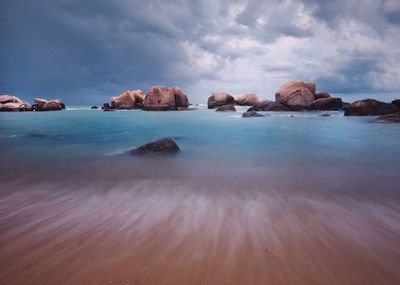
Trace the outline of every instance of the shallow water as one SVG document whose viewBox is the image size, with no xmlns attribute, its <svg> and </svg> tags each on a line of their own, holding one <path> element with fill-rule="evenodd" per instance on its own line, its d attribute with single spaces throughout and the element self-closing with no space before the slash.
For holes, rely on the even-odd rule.
<svg viewBox="0 0 400 285">
<path fill-rule="evenodd" d="M 76 108 L 63 112 L 35 113 L 0 113 L 0 178 L 0 283 L 9 284 L 398 284 L 400 280 L 400 211 L 398 183 L 400 156 L 400 125 L 374 123 L 372 118 L 349 118 L 336 111 L 329 117 L 321 117 L 319 113 L 273 113 L 263 118 L 240 118 L 241 113 L 216 113 L 205 109 L 183 112 L 152 112 L 134 111 L 104 112 Z M 175 156 L 134 157 L 126 153 L 131 148 L 163 136 L 172 136 L 183 151 Z"/>
</svg>

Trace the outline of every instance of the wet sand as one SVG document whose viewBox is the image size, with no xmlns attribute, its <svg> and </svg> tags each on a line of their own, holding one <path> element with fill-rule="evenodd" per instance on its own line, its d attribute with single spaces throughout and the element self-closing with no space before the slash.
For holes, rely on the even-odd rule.
<svg viewBox="0 0 400 285">
<path fill-rule="evenodd" d="M 98 161 L 80 166 L 54 165 L 53 170 L 29 167 L 21 162 L 6 164 L 12 172 L 3 173 L 8 182 L 2 183 L 0 194 L 0 284 L 252 284 L 400 284 L 400 205 L 395 186 L 390 184 L 379 169 L 349 173 L 345 170 L 327 175 L 331 170 L 318 167 L 303 170 L 286 168 L 285 176 L 276 176 L 281 170 L 259 173 L 254 168 L 251 174 L 230 169 L 225 172 L 201 173 L 197 170 L 182 172 L 184 168 L 174 164 L 153 163 L 152 170 L 159 178 L 142 173 L 141 168 L 119 162 L 101 170 Z M 318 170 L 319 176 L 311 180 L 309 174 Z M 14 174 L 25 170 L 25 177 Z"/>
</svg>

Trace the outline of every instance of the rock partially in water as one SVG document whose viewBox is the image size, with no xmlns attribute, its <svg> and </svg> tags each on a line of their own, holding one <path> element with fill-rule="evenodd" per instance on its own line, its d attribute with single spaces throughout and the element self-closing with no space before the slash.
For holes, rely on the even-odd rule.
<svg viewBox="0 0 400 285">
<path fill-rule="evenodd" d="M 298 110 L 305 109 L 311 105 L 315 99 L 315 83 L 307 83 L 303 81 L 300 80 L 296 81 L 291 81 L 281 86 L 275 95 L 275 102 L 282 103 L 291 107 L 291 109 Z"/>
<path fill-rule="evenodd" d="M 396 99 L 391 102 L 391 103 L 400 109 L 400 99 Z"/>
<path fill-rule="evenodd" d="M 0 111 L 7 112 L 14 112 L 25 111 L 27 110 L 27 106 L 23 103 L 3 103 L 5 104 L 1 104 Z"/>
<path fill-rule="evenodd" d="M 119 95 L 111 98 L 111 102 L 110 104 L 112 109 L 127 109 L 142 108 L 143 106 L 144 96 L 142 95 L 142 91 L 138 89 L 139 90 L 134 90 L 130 91 L 130 90 L 125 91 Z"/>
<path fill-rule="evenodd" d="M 329 98 L 332 96 L 327 92 L 319 92 L 315 94 L 315 98 L 316 100 L 325 98 Z"/>
<path fill-rule="evenodd" d="M 366 116 L 383 115 L 397 112 L 399 109 L 394 104 L 382 102 L 374 99 L 362 99 L 364 100 L 359 100 L 345 107 L 345 111 L 344 116 Z"/>
<path fill-rule="evenodd" d="M 62 105 L 56 100 L 51 100 L 44 104 L 40 111 L 59 111 L 63 109 Z"/>
<path fill-rule="evenodd" d="M 330 117 L 331 115 L 327 113 L 324 113 L 319 115 L 322 117 Z"/>
<path fill-rule="evenodd" d="M 246 111 L 246 112 L 242 114 L 243 119 L 244 118 L 255 117 L 265 117 L 265 115 L 260 114 L 255 111 Z"/>
<path fill-rule="evenodd" d="M 96 106 L 92 106 L 91 109 L 93 110 L 95 110 L 100 109 Z"/>
<path fill-rule="evenodd" d="M 180 149 L 173 139 L 169 138 L 163 138 L 152 142 L 150 142 L 137 148 L 130 150 L 130 154 L 133 155 L 140 154 L 161 153 L 175 153 L 180 151 Z"/>
<path fill-rule="evenodd" d="M 331 97 L 327 98 L 323 98 L 315 100 L 311 105 L 312 109 L 317 110 L 326 110 L 324 111 L 331 110 L 338 110 L 342 109 L 343 105 L 342 100 L 341 98 Z"/>
<path fill-rule="evenodd" d="M 274 102 L 269 100 L 265 100 L 253 106 L 246 111 L 291 111 L 291 109 L 290 107 L 280 103 Z"/>
<path fill-rule="evenodd" d="M 151 111 L 159 111 L 176 110 L 187 109 L 189 105 L 188 99 L 184 92 L 178 87 L 172 87 L 174 88 L 163 86 L 152 86 L 148 91 L 144 99 L 144 109 Z"/>
<path fill-rule="evenodd" d="M 381 116 L 376 119 L 378 121 L 385 122 L 400 123 L 400 112 L 396 113 L 394 113 Z"/>
<path fill-rule="evenodd" d="M 252 106 L 261 102 L 261 101 L 256 94 L 252 93 L 248 93 L 250 94 L 245 94 L 237 95 L 233 96 L 235 101 L 236 106 L 237 105 L 244 106 Z"/>
<path fill-rule="evenodd" d="M 112 106 L 109 105 L 109 103 L 104 103 L 102 107 L 102 110 L 105 111 L 114 111 L 114 109 L 110 107 Z"/>
<path fill-rule="evenodd" d="M 224 105 L 216 109 L 216 112 L 236 112 L 236 108 L 233 105 L 229 104 L 228 105 Z"/>
<path fill-rule="evenodd" d="M 212 109 L 220 107 L 224 105 L 234 105 L 235 103 L 234 97 L 227 93 L 214 93 L 208 98 L 208 102 L 207 104 L 209 109 Z"/>
<path fill-rule="evenodd" d="M 0 95 L 0 102 L 1 104 L 14 103 L 25 103 L 24 101 L 19 98 L 15 96 L 7 95 Z"/>
</svg>

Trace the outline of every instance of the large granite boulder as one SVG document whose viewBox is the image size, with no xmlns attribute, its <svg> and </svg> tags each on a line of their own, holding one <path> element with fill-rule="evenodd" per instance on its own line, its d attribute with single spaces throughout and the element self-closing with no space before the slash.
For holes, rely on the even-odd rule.
<svg viewBox="0 0 400 285">
<path fill-rule="evenodd" d="M 316 100 L 325 98 L 329 98 L 332 96 L 327 92 L 320 92 L 315 94 L 315 98 Z"/>
<path fill-rule="evenodd" d="M 43 107 L 48 101 L 48 100 L 40 98 L 35 98 L 34 101 L 34 105 L 37 109 L 41 110 Z"/>
<path fill-rule="evenodd" d="M 311 105 L 315 99 L 315 88 L 316 88 L 314 83 L 306 83 L 303 81 L 290 81 L 279 88 L 275 95 L 275 101 L 289 106 L 294 110 L 298 110 L 305 109 Z"/>
<path fill-rule="evenodd" d="M 0 111 L 7 112 L 14 112 L 23 111 L 27 111 L 27 106 L 23 103 L 6 103 L 2 104 L 0 103 L 1 104 Z"/>
<path fill-rule="evenodd" d="M 283 104 L 268 100 L 265 100 L 253 106 L 246 111 L 291 111 L 291 109 L 290 107 Z"/>
<path fill-rule="evenodd" d="M 161 111 L 170 110 L 174 110 L 187 109 L 189 105 L 188 99 L 184 92 L 180 88 L 176 87 L 170 88 L 172 87 L 158 86 L 152 86 L 148 91 L 144 99 L 144 109 L 147 110 Z"/>
<path fill-rule="evenodd" d="M 0 102 L 1 104 L 12 103 L 25 103 L 24 101 L 19 98 L 15 96 L 7 95 L 0 95 Z"/>
<path fill-rule="evenodd" d="M 211 109 L 220 107 L 224 105 L 231 105 L 235 104 L 235 99 L 230 94 L 226 93 L 213 93 L 208 99 L 208 108 Z"/>
<path fill-rule="evenodd" d="M 397 100 L 393 100 L 391 103 L 400 109 L 400 99 L 395 99 Z"/>
<path fill-rule="evenodd" d="M 63 109 L 59 102 L 51 100 L 44 104 L 40 111 L 58 111 Z"/>
<path fill-rule="evenodd" d="M 255 111 L 246 111 L 246 112 L 242 114 L 243 119 L 244 118 L 257 117 L 265 117 L 265 115 L 260 114 Z"/>
<path fill-rule="evenodd" d="M 391 103 L 387 103 L 383 102 L 373 99 L 365 99 L 356 101 L 349 105 L 345 107 L 345 111 L 344 116 L 364 116 L 383 115 L 397 112 L 400 109 Z"/>
<path fill-rule="evenodd" d="M 146 144 L 134 149 L 130 150 L 130 154 L 134 155 L 139 154 L 160 153 L 175 153 L 179 151 L 181 151 L 180 150 L 177 144 L 170 138 L 163 138 Z"/>
<path fill-rule="evenodd" d="M 315 100 L 311 105 L 312 109 L 317 110 L 338 110 L 342 109 L 343 105 L 342 100 L 341 98 L 331 97 L 327 97 L 329 98 L 323 98 Z"/>
<path fill-rule="evenodd" d="M 244 106 L 252 106 L 261 102 L 261 101 L 256 94 L 252 93 L 248 93 L 250 94 L 245 94 L 237 95 L 233 96 L 235 101 L 236 106 L 237 105 Z"/>
<path fill-rule="evenodd" d="M 118 109 L 132 109 L 140 107 L 142 107 L 144 99 L 143 98 L 142 91 L 140 90 L 132 90 L 134 91 L 127 90 L 122 93 L 118 96 L 112 97 L 111 100 L 111 108 Z"/>
<path fill-rule="evenodd" d="M 224 105 L 220 107 L 219 106 L 216 110 L 216 112 L 236 112 L 236 110 L 234 106 L 230 104 L 226 105 Z"/>
<path fill-rule="evenodd" d="M 396 112 L 398 113 L 394 113 L 381 116 L 376 119 L 378 121 L 383 122 L 387 122 L 400 123 L 400 112 Z"/>
</svg>

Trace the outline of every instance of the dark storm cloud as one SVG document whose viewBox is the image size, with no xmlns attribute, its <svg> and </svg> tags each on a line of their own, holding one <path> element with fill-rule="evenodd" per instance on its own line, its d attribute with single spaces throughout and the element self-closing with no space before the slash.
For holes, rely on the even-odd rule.
<svg viewBox="0 0 400 285">
<path fill-rule="evenodd" d="M 72 102 L 93 102 L 103 100 L 126 89 L 140 88 L 145 90 L 152 84 L 179 85 L 205 100 L 206 93 L 219 88 L 227 88 L 232 84 L 234 90 L 244 90 L 250 86 L 261 85 L 254 91 L 269 92 L 285 81 L 296 78 L 314 80 L 323 87 L 334 91 L 349 92 L 364 90 L 399 90 L 399 32 L 400 6 L 396 0 L 368 0 L 364 2 L 339 0 L 335 1 L 310 0 L 296 1 L 264 1 L 260 0 L 240 1 L 192 1 L 178 0 L 170 1 L 42 0 L 35 1 L 3 0 L 0 4 L 0 93 L 12 93 L 28 99 L 39 96 L 48 97 L 61 97 Z M 261 78 L 269 83 L 260 82 Z"/>
</svg>

